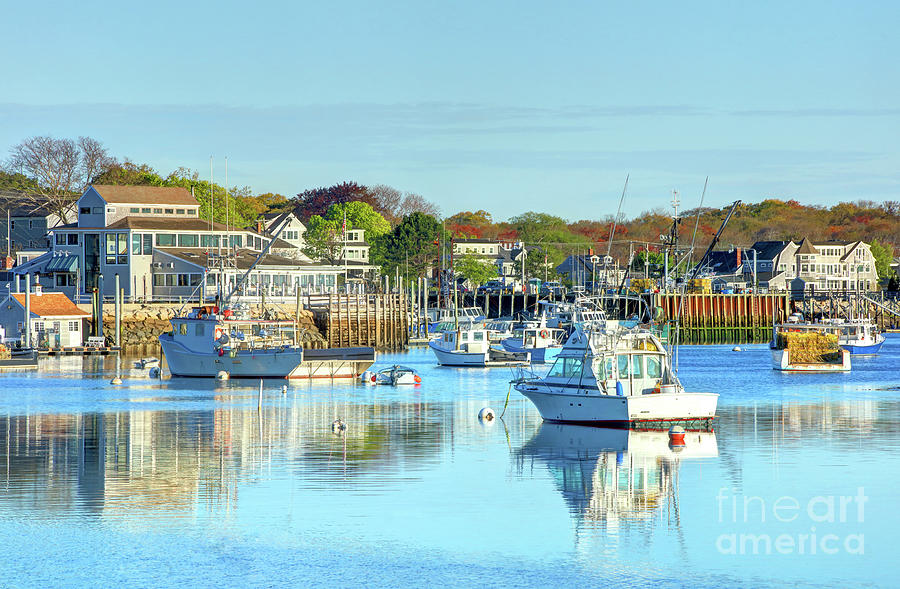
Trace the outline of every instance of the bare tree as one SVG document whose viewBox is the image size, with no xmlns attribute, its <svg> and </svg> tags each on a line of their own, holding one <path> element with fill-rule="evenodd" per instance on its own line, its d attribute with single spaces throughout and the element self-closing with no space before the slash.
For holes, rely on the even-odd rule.
<svg viewBox="0 0 900 589">
<path fill-rule="evenodd" d="M 32 195 L 33 200 L 44 200 L 53 212 L 57 214 L 63 223 L 67 223 L 69 209 L 82 190 L 91 182 L 92 178 L 110 168 L 116 162 L 107 153 L 100 142 L 87 137 L 80 137 L 77 142 L 71 139 L 58 139 L 46 136 L 34 136 L 26 139 L 12 148 L 6 166 L 10 171 L 22 174 L 36 181 L 38 188 Z"/>
<path fill-rule="evenodd" d="M 372 196 L 375 202 L 374 208 L 379 212 L 394 226 L 397 224 L 402 216 L 398 214 L 403 198 L 402 192 L 390 186 L 384 185 L 375 185 L 367 189 Z"/>
<path fill-rule="evenodd" d="M 406 193 L 398 209 L 398 216 L 404 217 L 414 212 L 421 212 L 438 218 L 440 214 L 440 208 L 435 204 L 427 200 L 420 195 L 413 193 Z"/>
<path fill-rule="evenodd" d="M 78 146 L 81 151 L 81 169 L 83 181 L 82 190 L 92 183 L 95 177 L 109 170 L 112 166 L 116 164 L 116 160 L 110 156 L 105 148 L 100 141 L 89 137 L 81 136 L 78 140 Z"/>
</svg>

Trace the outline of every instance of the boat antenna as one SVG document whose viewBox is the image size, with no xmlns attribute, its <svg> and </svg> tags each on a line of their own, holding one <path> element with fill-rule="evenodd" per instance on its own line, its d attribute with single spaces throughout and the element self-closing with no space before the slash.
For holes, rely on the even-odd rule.
<svg viewBox="0 0 900 589">
<path fill-rule="evenodd" d="M 621 214 L 621 211 L 626 193 L 630 174 L 626 174 L 626 177 L 619 203 L 616 215 L 612 224 L 608 241 L 607 253 L 604 259 L 604 285 L 608 284 L 608 265 L 607 261 L 611 258 L 611 250 L 613 238 L 617 227 L 617 222 Z M 605 286 L 602 294 L 601 292 L 602 300 L 605 300 L 605 293 L 606 289 Z"/>
<path fill-rule="evenodd" d="M 679 364 L 679 354 L 680 320 L 683 312 L 687 280 L 683 280 L 681 285 L 678 308 L 675 325 L 676 332 L 675 359 L 675 366 L 674 371 L 677 379 Z M 698 207 L 694 231 L 692 237 L 691 247 L 687 254 L 687 259 L 690 260 L 694 246 L 699 223 L 700 216 L 705 198 L 705 194 L 707 190 L 709 177 L 707 176 L 704 182 L 704 186 L 701 194 L 700 203 Z M 686 269 L 690 266 L 689 260 Z"/>
</svg>

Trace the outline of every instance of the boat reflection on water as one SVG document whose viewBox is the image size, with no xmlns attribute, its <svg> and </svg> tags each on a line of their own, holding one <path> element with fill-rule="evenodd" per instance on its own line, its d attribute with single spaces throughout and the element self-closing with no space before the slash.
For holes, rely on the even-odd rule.
<svg viewBox="0 0 900 589">
<path fill-rule="evenodd" d="M 541 462 L 547 467 L 573 516 L 578 523 L 606 527 L 629 520 L 654 518 L 664 504 L 677 511 L 678 472 L 681 461 L 717 457 L 718 450 L 715 432 L 687 432 L 684 447 L 670 446 L 667 431 L 642 431 L 550 423 L 544 422 L 533 437 L 517 453 L 520 469 Z"/>
</svg>

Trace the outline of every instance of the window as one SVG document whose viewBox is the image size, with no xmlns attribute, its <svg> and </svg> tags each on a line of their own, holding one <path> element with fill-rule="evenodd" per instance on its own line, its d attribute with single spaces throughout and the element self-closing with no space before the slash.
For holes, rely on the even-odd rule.
<svg viewBox="0 0 900 589">
<path fill-rule="evenodd" d="M 83 215 L 87 215 L 91 214 L 91 208 L 89 207 L 80 207 L 79 210 L 79 214 Z"/>
<path fill-rule="evenodd" d="M 629 357 L 626 355 L 617 355 L 619 379 L 623 379 L 628 378 L 630 374 L 629 369 Z"/>
<path fill-rule="evenodd" d="M 143 207 L 145 208 L 141 208 L 141 213 L 144 214 L 150 214 L 151 212 L 151 208 L 147 207 Z"/>
<path fill-rule="evenodd" d="M 117 264 L 128 264 L 128 233 L 118 233 L 117 236 L 118 247 L 117 258 Z"/>
<path fill-rule="evenodd" d="M 199 243 L 198 235 L 194 234 L 178 234 L 177 241 L 179 247 L 198 247 Z"/>
<path fill-rule="evenodd" d="M 116 233 L 107 233 L 105 236 L 105 263 L 108 265 L 116 264 L 116 251 L 117 247 L 116 240 Z"/>
<path fill-rule="evenodd" d="M 635 378 L 641 378 L 643 375 L 643 355 L 635 354 L 632 357 L 632 376 Z"/>
<path fill-rule="evenodd" d="M 132 249 L 133 255 L 140 255 L 141 251 L 141 234 L 132 234 Z"/>
<path fill-rule="evenodd" d="M 230 241 L 230 245 L 233 247 L 239 247 L 237 248 L 243 247 L 243 243 L 242 236 L 240 235 L 232 235 Z"/>
<path fill-rule="evenodd" d="M 196 210 L 194 209 L 188 209 L 187 212 L 188 215 L 196 215 Z"/>
<path fill-rule="evenodd" d="M 581 377 L 582 369 L 582 360 L 579 358 L 557 358 L 557 359 L 547 376 L 550 377 L 575 378 Z"/>
<path fill-rule="evenodd" d="M 176 242 L 176 234 L 161 233 L 156 235 L 156 245 L 163 247 L 171 247 L 175 246 Z"/>
<path fill-rule="evenodd" d="M 165 274 L 165 286 L 176 286 L 177 275 L 175 274 Z"/>
<path fill-rule="evenodd" d="M 200 285 L 202 281 L 202 274 L 190 274 L 190 286 L 195 287 Z"/>
<path fill-rule="evenodd" d="M 170 214 L 174 214 L 174 209 L 170 208 L 166 208 L 165 210 L 165 214 L 172 215 Z"/>
<path fill-rule="evenodd" d="M 92 214 L 97 214 L 102 215 L 103 213 L 103 207 L 92 207 L 91 212 L 92 210 Z"/>
<path fill-rule="evenodd" d="M 161 214 L 163 213 L 163 209 L 161 208 L 154 208 L 153 211 L 154 214 Z"/>
<path fill-rule="evenodd" d="M 184 215 L 185 213 L 185 209 L 176 209 L 176 214 L 180 215 Z"/>
<path fill-rule="evenodd" d="M 660 356 L 652 356 L 648 355 L 646 361 L 647 377 L 655 379 L 661 378 L 662 374 L 662 361 Z"/>
<path fill-rule="evenodd" d="M 182 335 L 187 335 L 187 324 L 185 323 L 180 323 L 179 326 L 179 333 Z"/>
<path fill-rule="evenodd" d="M 178 281 L 177 285 L 180 286 L 188 286 L 189 284 L 189 275 L 187 274 L 178 274 L 177 277 Z"/>
<path fill-rule="evenodd" d="M 140 213 L 140 208 L 136 207 L 133 207 L 129 209 L 129 211 L 130 213 L 135 214 Z"/>
<path fill-rule="evenodd" d="M 152 234 L 144 234 L 142 237 L 142 255 L 152 255 Z"/>
<path fill-rule="evenodd" d="M 161 274 L 155 274 L 153 277 L 153 286 L 164 286 L 165 282 L 165 275 Z"/>
<path fill-rule="evenodd" d="M 79 235 L 77 234 L 73 234 L 69 233 L 67 239 L 67 245 L 78 245 L 79 243 Z"/>
<path fill-rule="evenodd" d="M 218 235 L 211 235 L 205 234 L 200 236 L 200 247 L 211 247 L 215 248 L 219 247 L 220 240 Z"/>
<path fill-rule="evenodd" d="M 62 234 L 58 233 L 55 236 L 55 244 L 58 245 L 65 245 L 66 241 L 66 234 Z"/>
<path fill-rule="evenodd" d="M 80 330 L 80 322 L 78 321 L 69 321 L 68 324 L 68 331 L 73 333 L 81 331 Z"/>
</svg>

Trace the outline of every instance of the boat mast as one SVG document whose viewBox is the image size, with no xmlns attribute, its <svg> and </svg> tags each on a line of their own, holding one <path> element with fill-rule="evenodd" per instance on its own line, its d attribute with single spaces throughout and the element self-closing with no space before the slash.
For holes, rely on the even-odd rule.
<svg viewBox="0 0 900 589">
<path fill-rule="evenodd" d="M 607 289 L 608 281 L 608 261 L 611 256 L 611 249 L 618 219 L 620 215 L 627 189 L 630 174 L 627 174 L 620 199 L 616 215 L 613 222 L 608 240 L 608 245 L 606 257 L 604 259 L 604 288 L 601 294 L 601 299 L 604 303 L 604 309 L 605 307 L 605 293 Z"/>
</svg>

